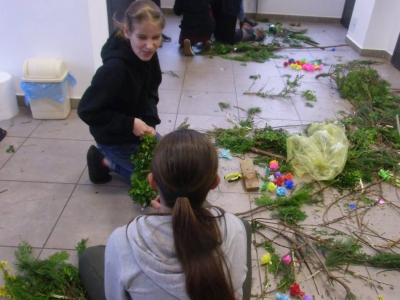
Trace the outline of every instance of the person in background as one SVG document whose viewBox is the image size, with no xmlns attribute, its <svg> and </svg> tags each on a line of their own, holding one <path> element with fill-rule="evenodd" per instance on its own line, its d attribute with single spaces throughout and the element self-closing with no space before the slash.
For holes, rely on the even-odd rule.
<svg viewBox="0 0 400 300">
<path fill-rule="evenodd" d="M 156 136 L 155 126 L 161 123 L 157 110 L 158 98 L 158 88 L 161 83 L 162 77 L 157 51 L 160 46 L 162 37 L 162 31 L 165 25 L 165 20 L 158 6 L 149 0 L 139 0 L 132 3 L 126 11 L 123 23 L 116 22 L 118 28 L 108 39 L 101 52 L 103 63 L 94 76 L 90 85 L 83 95 L 78 108 L 78 115 L 88 126 L 97 144 L 97 148 L 93 145 L 88 149 L 87 158 L 89 177 L 94 184 L 102 184 L 111 180 L 110 172 L 114 172 L 129 180 L 134 168 L 130 160 L 131 155 L 137 151 L 140 145 L 142 136 L 146 134 Z"/>
<path fill-rule="evenodd" d="M 213 15 L 216 23 L 216 27 L 214 32 L 214 36 L 217 41 L 228 44 L 232 45 L 239 42 L 260 41 L 265 38 L 265 34 L 259 29 L 253 28 L 249 25 L 244 23 L 241 29 L 236 29 L 237 19 L 240 14 L 241 10 L 242 0 L 211 0 L 211 6 Z"/>
<path fill-rule="evenodd" d="M 183 15 L 183 17 L 180 26 L 181 30 L 179 38 L 179 43 L 182 48 L 183 54 L 187 56 L 194 56 L 194 53 L 191 46 L 202 42 L 202 48 L 206 51 L 210 49 L 211 44 L 210 39 L 215 27 L 215 23 L 210 10 L 210 0 L 198 0 L 194 1 L 180 0 L 175 0 L 173 9 L 175 14 L 178 16 Z"/>
<path fill-rule="evenodd" d="M 1 128 L 0 129 L 0 141 L 2 141 L 6 135 L 7 133 L 7 131 Z"/>
<path fill-rule="evenodd" d="M 242 28 L 244 23 L 246 23 L 252 27 L 258 26 L 257 25 L 257 21 L 253 22 L 246 18 L 244 10 L 244 7 L 243 0 L 240 5 L 240 10 L 237 17 L 239 21 L 239 26 L 241 30 Z"/>
</svg>

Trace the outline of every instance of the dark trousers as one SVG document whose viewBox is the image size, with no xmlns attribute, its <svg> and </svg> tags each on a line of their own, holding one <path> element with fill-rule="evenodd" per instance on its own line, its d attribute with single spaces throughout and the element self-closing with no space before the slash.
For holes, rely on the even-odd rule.
<svg viewBox="0 0 400 300">
<path fill-rule="evenodd" d="M 83 284 L 83 285 L 87 292 L 90 300 L 106 300 L 104 285 L 104 276 L 105 268 L 104 264 L 105 258 L 105 248 L 104 244 L 99 246 L 89 247 L 79 256 L 79 271 Z M 252 230 L 248 221 L 241 219 L 246 229 L 247 241 L 247 269 L 248 267 L 247 275 L 242 287 L 243 289 L 243 300 L 249 300 L 251 294 L 252 276 L 251 253 L 251 238 Z"/>
</svg>

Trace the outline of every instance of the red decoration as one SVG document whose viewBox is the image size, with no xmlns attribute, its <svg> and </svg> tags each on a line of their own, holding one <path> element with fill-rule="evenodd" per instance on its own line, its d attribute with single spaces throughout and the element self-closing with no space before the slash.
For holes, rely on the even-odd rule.
<svg viewBox="0 0 400 300">
<path fill-rule="evenodd" d="M 278 186 L 283 186 L 284 180 L 280 175 L 274 183 Z"/>
<path fill-rule="evenodd" d="M 284 178 L 286 180 L 293 180 L 292 175 L 291 173 L 287 173 Z"/>
<path fill-rule="evenodd" d="M 298 295 L 302 297 L 305 296 L 305 293 L 300 290 L 300 286 L 296 283 L 293 283 L 290 287 L 290 295 L 293 296 L 298 296 Z"/>
<path fill-rule="evenodd" d="M 284 67 L 286 67 L 290 64 L 288 62 L 284 62 Z"/>
</svg>

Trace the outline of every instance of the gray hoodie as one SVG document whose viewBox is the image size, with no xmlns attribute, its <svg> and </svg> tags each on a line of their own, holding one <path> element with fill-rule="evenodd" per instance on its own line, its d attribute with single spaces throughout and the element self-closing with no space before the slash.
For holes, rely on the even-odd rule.
<svg viewBox="0 0 400 300">
<path fill-rule="evenodd" d="M 185 277 L 175 252 L 171 222 L 171 216 L 155 216 L 140 216 L 128 225 L 116 229 L 109 238 L 106 248 L 105 259 L 105 291 L 107 300 L 126 300 L 131 299 L 156 300 L 189 299 L 185 287 Z M 247 255 L 246 232 L 242 221 L 231 213 L 225 213 L 225 217 L 217 218 L 223 240 L 222 249 L 225 254 L 237 299 L 242 299 L 242 287 L 247 271 L 246 259 Z M 209 209 L 214 215 L 218 215 L 219 211 L 213 208 Z"/>
</svg>

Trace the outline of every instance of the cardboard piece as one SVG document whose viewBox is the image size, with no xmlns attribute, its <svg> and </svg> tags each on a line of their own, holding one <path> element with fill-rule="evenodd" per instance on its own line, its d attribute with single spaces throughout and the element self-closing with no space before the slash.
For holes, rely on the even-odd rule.
<svg viewBox="0 0 400 300">
<path fill-rule="evenodd" d="M 259 186 L 259 182 L 257 174 L 254 167 L 253 162 L 248 160 L 243 160 L 245 161 L 240 162 L 241 170 L 242 170 L 243 178 L 246 190 L 249 191 L 258 191 L 260 187 Z"/>
</svg>

